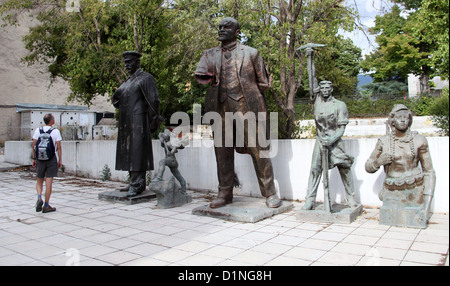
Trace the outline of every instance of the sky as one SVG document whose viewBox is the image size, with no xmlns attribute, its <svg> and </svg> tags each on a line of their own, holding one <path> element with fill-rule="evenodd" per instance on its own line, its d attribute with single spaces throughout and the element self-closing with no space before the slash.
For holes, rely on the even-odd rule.
<svg viewBox="0 0 450 286">
<path fill-rule="evenodd" d="M 365 35 L 362 31 L 356 30 L 353 32 L 340 32 L 344 36 L 352 39 L 355 45 L 361 48 L 363 56 L 369 54 L 376 46 L 375 37 L 369 34 L 368 31 L 369 28 L 374 26 L 374 22 L 376 15 L 380 15 L 384 14 L 384 11 L 389 10 L 392 5 L 388 0 L 346 0 L 345 3 L 346 7 L 356 8 L 359 13 L 360 17 L 359 21 L 361 26 L 363 26 L 366 32 Z"/>
</svg>

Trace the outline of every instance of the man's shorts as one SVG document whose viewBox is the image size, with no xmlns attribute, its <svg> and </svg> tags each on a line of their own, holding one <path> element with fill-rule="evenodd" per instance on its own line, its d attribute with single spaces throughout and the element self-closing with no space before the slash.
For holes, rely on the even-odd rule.
<svg viewBox="0 0 450 286">
<path fill-rule="evenodd" d="M 37 178 L 49 178 L 56 177 L 58 172 L 57 157 L 58 156 L 53 156 L 53 158 L 47 161 L 39 160 L 37 160 L 36 171 L 37 169 Z"/>
</svg>

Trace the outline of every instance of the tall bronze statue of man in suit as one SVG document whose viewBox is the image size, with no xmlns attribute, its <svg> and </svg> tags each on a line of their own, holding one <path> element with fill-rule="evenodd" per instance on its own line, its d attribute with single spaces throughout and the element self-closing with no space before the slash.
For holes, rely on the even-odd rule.
<svg viewBox="0 0 450 286">
<path fill-rule="evenodd" d="M 259 113 L 267 113 L 267 108 L 263 91 L 270 87 L 270 76 L 261 57 L 256 49 L 241 44 L 236 38 L 240 33 L 240 25 L 234 18 L 223 18 L 219 25 L 218 39 L 222 44 L 218 47 L 204 51 L 194 75 L 199 83 L 211 85 L 206 94 L 205 107 L 206 112 L 213 111 L 219 113 L 222 119 L 221 130 L 214 130 L 216 159 L 219 184 L 219 190 L 218 197 L 210 203 L 210 208 L 217 208 L 232 203 L 233 195 L 233 183 L 235 178 L 234 165 L 234 150 L 240 153 L 251 154 L 261 193 L 266 199 L 267 207 L 278 208 L 282 204 L 276 193 L 273 169 L 271 159 L 261 155 L 262 146 L 258 144 L 250 144 L 257 142 L 258 134 L 262 132 L 266 134 L 266 130 L 257 130 L 249 133 L 251 122 L 245 124 L 237 124 L 238 119 L 232 126 L 225 124 L 226 113 L 236 114 L 236 119 L 249 118 L 245 115 L 251 114 L 256 115 L 252 118 L 258 118 Z M 242 146 L 236 138 L 236 134 L 243 136 L 246 140 Z M 233 145 L 229 144 L 230 135 L 233 135 Z M 222 136 L 220 140 L 216 140 L 218 136 Z"/>
<path fill-rule="evenodd" d="M 140 60 L 141 54 L 133 51 L 128 51 L 123 53 L 125 66 L 130 75 L 128 79 L 122 83 L 112 97 L 113 106 L 119 109 L 119 119 L 115 170 L 129 171 L 130 181 L 129 187 L 123 190 L 128 192 L 127 196 L 135 196 L 143 192 L 146 187 L 146 181 L 145 179 L 146 171 L 154 169 L 151 135 L 151 131 L 155 131 L 156 127 L 155 122 L 159 114 L 159 98 L 158 91 L 154 77 L 140 68 Z"/>
</svg>

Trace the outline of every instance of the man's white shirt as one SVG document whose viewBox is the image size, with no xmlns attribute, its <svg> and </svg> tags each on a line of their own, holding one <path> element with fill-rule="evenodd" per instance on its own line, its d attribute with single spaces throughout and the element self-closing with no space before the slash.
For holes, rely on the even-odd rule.
<svg viewBox="0 0 450 286">
<path fill-rule="evenodd" d="M 54 144 L 55 148 L 55 152 L 57 151 L 57 147 L 56 142 L 58 141 L 62 141 L 62 137 L 60 132 L 58 129 L 54 128 L 54 129 L 50 134 Z M 32 139 L 38 140 L 39 139 L 40 131 L 39 132 L 40 127 L 36 129 L 35 130 Z M 46 132 L 52 127 L 48 126 L 43 126 L 44 133 L 45 132 Z"/>
</svg>

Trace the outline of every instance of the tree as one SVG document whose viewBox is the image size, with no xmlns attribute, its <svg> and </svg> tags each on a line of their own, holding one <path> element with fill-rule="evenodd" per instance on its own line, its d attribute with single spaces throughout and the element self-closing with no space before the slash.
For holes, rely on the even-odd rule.
<svg viewBox="0 0 450 286">
<path fill-rule="evenodd" d="M 433 70 L 433 74 L 445 79 L 449 78 L 449 0 L 422 0 L 420 8 L 413 16 L 411 27 L 415 35 L 428 44 L 434 46 L 429 63 Z"/>
<path fill-rule="evenodd" d="M 398 5 L 394 5 L 391 11 L 382 16 L 377 16 L 375 22 L 375 27 L 370 29 L 370 33 L 376 34 L 376 41 L 380 47 L 376 51 L 371 53 L 365 60 L 362 65 L 366 71 L 376 71 L 372 76 L 377 82 L 392 80 L 397 80 L 405 82 L 408 77 L 408 74 L 413 72 L 427 78 L 429 73 L 429 68 L 423 60 L 429 54 L 425 51 L 425 46 L 421 49 L 419 40 L 412 35 L 407 25 L 407 19 L 401 15 L 402 11 Z"/>
<path fill-rule="evenodd" d="M 164 0 L 147 0 L 143 1 L 125 0 L 79 0 L 80 8 L 68 13 L 65 0 L 28 0 L 24 1 L 6 0 L 0 7 L 3 18 L 10 24 L 17 24 L 17 18 L 22 13 L 30 11 L 40 23 L 32 27 L 28 35 L 23 38 L 29 54 L 22 59 L 30 65 L 39 62 L 47 63 L 51 78 L 61 77 L 69 83 L 71 91 L 68 101 L 78 101 L 89 105 L 95 96 L 110 96 L 128 76 L 123 66 L 121 54 L 127 50 L 140 51 L 143 55 L 141 62 L 142 68 L 155 76 L 161 96 L 161 109 L 167 118 L 176 110 L 188 110 L 186 101 L 179 100 L 181 81 L 184 88 L 188 81 L 180 75 L 189 64 L 185 59 L 186 54 L 182 48 L 172 49 L 176 45 L 181 48 L 183 43 L 179 38 L 180 34 L 171 31 L 177 27 L 172 24 L 174 16 Z"/>
<path fill-rule="evenodd" d="M 331 46 L 336 37 L 339 28 L 352 28 L 354 22 L 351 11 L 343 6 L 344 1 L 336 0 L 311 1 L 291 0 L 281 0 L 277 1 L 265 0 L 253 0 L 248 3 L 248 13 L 240 13 L 239 17 L 244 19 L 243 23 L 247 23 L 242 29 L 249 45 L 258 49 L 265 60 L 273 79 L 272 87 L 269 92 L 275 103 L 276 109 L 279 113 L 279 120 L 284 128 L 280 128 L 280 137 L 289 139 L 294 131 L 296 119 L 294 105 L 294 100 L 300 89 L 304 86 L 303 75 L 306 70 L 306 57 L 304 53 L 295 50 L 308 42 L 317 42 Z M 335 65 L 328 57 L 326 65 L 330 68 Z M 328 52 L 318 51 L 318 58 L 322 54 Z"/>
<path fill-rule="evenodd" d="M 231 15 L 241 22 L 241 41 L 259 50 L 274 78 L 268 97 L 270 111 L 279 111 L 281 138 L 291 138 L 295 121 L 294 98 L 307 89 L 305 55 L 295 51 L 298 47 L 309 42 L 327 43 L 327 48 L 317 53 L 318 76 L 334 81 L 336 93 L 347 94 L 356 83 L 355 68 L 358 56 L 353 57 L 353 53 L 358 53 L 350 43 L 336 36 L 339 28 L 352 29 L 354 22 L 353 13 L 343 6 L 344 0 L 277 0 L 141 0 L 80 0 L 80 9 L 73 12 L 66 11 L 66 0 L 5 0 L 0 7 L 3 18 L 13 25 L 18 15 L 25 11 L 33 11 L 39 22 L 24 39 L 30 53 L 24 59 L 27 63 L 47 62 L 52 78 L 61 77 L 68 81 L 72 91 L 69 99 L 83 102 L 89 105 L 94 97 L 110 95 L 127 77 L 122 62 L 121 53 L 126 50 L 140 50 L 143 55 L 141 63 L 143 69 L 154 74 L 161 95 L 161 109 L 167 119 L 175 111 L 188 111 L 192 109 L 192 103 L 203 103 L 205 87 L 198 85 L 193 78 L 195 68 L 203 50 L 217 46 L 217 27 L 221 18 Z"/>
<path fill-rule="evenodd" d="M 392 1 L 401 4 L 408 10 L 402 11 L 399 5 L 394 5 L 389 13 L 376 17 L 375 26 L 369 31 L 375 35 L 379 48 L 368 56 L 362 64 L 364 71 L 376 71 L 372 76 L 378 82 L 393 80 L 406 81 L 408 74 L 412 73 L 420 77 L 421 93 L 429 92 L 429 78 L 436 75 L 448 78 L 448 48 L 449 44 L 448 29 L 448 0 L 394 0 Z"/>
<path fill-rule="evenodd" d="M 375 82 L 369 83 L 362 86 L 362 88 L 367 89 L 367 90 L 371 96 L 377 99 L 383 98 L 386 99 L 402 98 L 406 93 L 408 89 L 407 85 L 401 82 L 393 80 L 394 81 Z"/>
</svg>

